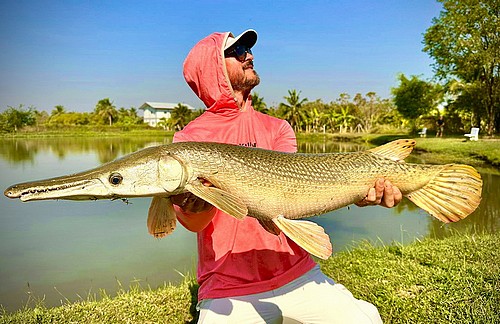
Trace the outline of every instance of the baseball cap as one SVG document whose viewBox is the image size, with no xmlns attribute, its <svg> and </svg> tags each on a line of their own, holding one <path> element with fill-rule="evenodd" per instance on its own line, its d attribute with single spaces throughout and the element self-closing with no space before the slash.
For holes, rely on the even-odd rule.
<svg viewBox="0 0 500 324">
<path fill-rule="evenodd" d="M 253 47 L 255 44 L 257 40 L 257 33 L 256 31 L 252 29 L 248 29 L 236 37 L 234 37 L 232 33 L 230 33 L 228 38 L 227 38 L 224 50 L 226 50 L 232 46 L 236 44 L 240 44 L 245 45 L 249 48 Z"/>
</svg>

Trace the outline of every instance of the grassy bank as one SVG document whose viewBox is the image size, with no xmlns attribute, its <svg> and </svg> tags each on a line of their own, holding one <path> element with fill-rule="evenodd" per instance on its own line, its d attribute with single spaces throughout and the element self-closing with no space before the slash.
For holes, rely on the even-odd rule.
<svg viewBox="0 0 500 324">
<path fill-rule="evenodd" d="M 56 129 L 42 129 L 38 130 L 32 129 L 24 129 L 14 133 L 6 133 L 0 134 L 0 137 L 5 138 L 37 138 L 60 137 L 120 137 L 143 136 L 172 136 L 174 132 L 172 131 L 167 131 L 158 128 L 142 127 L 131 127 L 97 126 L 87 127 L 81 126 L 79 127 L 63 127 Z"/>
<path fill-rule="evenodd" d="M 341 253 L 323 264 L 324 271 L 340 282 L 348 286 L 355 296 L 368 300 L 378 307 L 385 322 L 390 323 L 500 323 L 500 253 L 498 249 L 500 234 L 474 235 L 457 234 L 443 240 L 429 239 L 406 246 L 394 245 L 383 248 L 374 248 L 370 246 L 363 246 L 346 253 Z"/>
<path fill-rule="evenodd" d="M 344 142 L 369 143 L 375 145 L 381 145 L 393 140 L 404 138 L 415 138 L 417 143 L 412 154 L 423 161 L 421 162 L 430 161 L 434 164 L 461 163 L 475 166 L 488 168 L 492 167 L 496 170 L 500 172 L 500 138 L 495 138 L 481 139 L 477 141 L 466 140 L 461 137 L 433 138 L 425 138 L 413 137 L 407 134 L 395 134 L 391 135 L 373 134 L 297 134 L 298 141 L 324 141 L 325 135 L 328 140 Z M 493 172 L 490 168 L 487 172 Z"/>
<path fill-rule="evenodd" d="M 466 163 L 478 165 L 485 164 L 491 165 L 496 167 L 500 167 L 500 139 L 492 140 L 468 141 L 464 141 L 460 139 L 453 138 L 449 139 L 442 139 L 428 138 L 426 139 L 418 139 L 418 147 L 416 147 L 416 151 L 421 154 L 423 158 L 431 159 L 429 158 L 432 153 L 432 160 L 438 163 L 450 163 L 455 162 L 458 160 Z M 434 158 L 435 154 L 438 159 Z"/>
<path fill-rule="evenodd" d="M 456 234 L 444 239 L 428 239 L 405 246 L 395 244 L 384 247 L 375 247 L 367 243 L 363 243 L 349 251 L 336 254 L 328 260 L 321 262 L 322 270 L 350 289 L 356 297 L 370 301 L 378 307 L 385 323 L 500 323 L 500 234 L 496 234 Z M 42 305 L 10 314 L 3 313 L 0 319 L 0 323 L 157 323 L 184 323 L 193 321 L 197 316 L 194 310 L 197 286 L 193 278 L 189 277 L 182 284 L 175 286 L 168 285 L 155 289 L 132 288 L 127 291 L 122 291 L 114 298 L 105 295 L 99 300 L 89 300 L 53 308 L 46 308 Z"/>
<path fill-rule="evenodd" d="M 492 166 L 498 169 L 500 166 L 500 139 L 496 138 L 486 139 L 482 139 L 478 141 L 471 141 L 458 137 L 452 137 L 448 138 L 416 138 L 417 144 L 414 151 L 423 161 L 428 160 L 438 164 L 451 163 L 463 163 L 478 166 Z M 375 145 L 380 145 L 394 139 L 403 138 L 412 138 L 407 135 L 370 135 L 360 137 L 364 140 Z"/>
</svg>

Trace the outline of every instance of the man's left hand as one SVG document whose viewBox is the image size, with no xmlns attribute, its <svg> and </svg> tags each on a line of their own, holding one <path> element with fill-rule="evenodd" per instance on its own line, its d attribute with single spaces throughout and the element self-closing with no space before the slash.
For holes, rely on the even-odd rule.
<svg viewBox="0 0 500 324">
<path fill-rule="evenodd" d="M 362 207 L 372 205 L 380 205 L 389 208 L 396 206 L 402 199 L 402 195 L 401 191 L 388 180 L 386 180 L 383 178 L 379 178 L 376 182 L 374 187 L 370 188 L 366 197 L 362 200 L 356 203 L 357 206 Z"/>
</svg>

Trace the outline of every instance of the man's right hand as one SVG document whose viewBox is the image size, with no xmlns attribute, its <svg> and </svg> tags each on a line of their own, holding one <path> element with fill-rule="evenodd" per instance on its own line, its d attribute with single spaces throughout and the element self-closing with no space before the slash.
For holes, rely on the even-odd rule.
<svg viewBox="0 0 500 324">
<path fill-rule="evenodd" d="M 184 211 L 188 213 L 199 213 L 208 211 L 214 207 L 214 206 L 202 199 L 189 192 L 173 196 L 170 197 L 172 203 L 180 207 Z M 204 186 L 213 186 L 208 180 L 201 179 Z"/>
<path fill-rule="evenodd" d="M 207 202 L 191 193 L 188 192 L 170 197 L 173 204 L 177 205 L 184 211 L 188 213 L 199 213 L 207 211 L 214 207 L 214 206 Z"/>
</svg>

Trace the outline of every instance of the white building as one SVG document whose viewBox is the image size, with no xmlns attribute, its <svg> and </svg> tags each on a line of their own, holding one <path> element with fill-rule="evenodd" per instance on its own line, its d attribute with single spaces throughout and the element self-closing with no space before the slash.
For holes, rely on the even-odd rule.
<svg viewBox="0 0 500 324">
<path fill-rule="evenodd" d="M 144 122 L 148 124 L 153 127 L 156 127 L 163 117 L 167 120 L 171 117 L 171 113 L 178 105 L 178 103 L 172 103 L 150 102 L 146 102 L 138 108 L 144 111 Z M 189 108 L 192 112 L 196 109 L 191 106 L 187 104 L 183 103 L 181 103 Z"/>
</svg>

